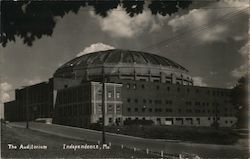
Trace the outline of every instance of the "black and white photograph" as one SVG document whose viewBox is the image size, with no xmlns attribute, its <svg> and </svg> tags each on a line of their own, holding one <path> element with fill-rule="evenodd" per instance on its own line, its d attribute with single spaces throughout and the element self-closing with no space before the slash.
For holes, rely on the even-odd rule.
<svg viewBox="0 0 250 159">
<path fill-rule="evenodd" d="M 73 0 L 0 0 L 0 11 L 0 103 L 1 135 L 0 158 L 107 158 L 112 159 L 130 158 L 199 159 L 215 159 L 250 158 L 249 141 L 249 75 L 249 23 L 249 0 Z"/>
</svg>

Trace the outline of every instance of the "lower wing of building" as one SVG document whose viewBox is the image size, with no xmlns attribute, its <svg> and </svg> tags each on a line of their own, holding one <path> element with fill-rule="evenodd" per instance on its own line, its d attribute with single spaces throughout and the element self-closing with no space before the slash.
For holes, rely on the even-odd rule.
<svg viewBox="0 0 250 159">
<path fill-rule="evenodd" d="M 229 89 L 202 87 L 155 82 L 141 81 L 123 80 L 112 80 L 105 84 L 104 94 L 105 96 L 104 104 L 105 116 L 105 125 L 122 125 L 128 121 L 139 120 L 151 121 L 157 125 L 202 126 L 209 126 L 217 125 L 221 127 L 234 127 L 237 122 L 237 108 L 231 102 L 230 98 L 231 90 Z M 50 81 L 16 90 L 16 100 L 11 102 L 5 103 L 5 119 L 11 121 L 18 121 L 33 120 L 40 118 L 53 118 L 53 123 L 81 127 L 89 127 L 93 124 L 102 122 L 102 96 L 103 90 L 102 83 L 90 81 L 68 87 L 64 87 L 60 89 L 55 89 L 55 84 L 52 79 Z"/>
</svg>

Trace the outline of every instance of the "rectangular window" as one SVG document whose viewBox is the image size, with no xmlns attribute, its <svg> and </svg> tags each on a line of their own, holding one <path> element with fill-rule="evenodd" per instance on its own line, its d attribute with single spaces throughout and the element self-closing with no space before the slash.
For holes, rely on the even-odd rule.
<svg viewBox="0 0 250 159">
<path fill-rule="evenodd" d="M 128 97 L 127 102 L 130 103 L 131 99 L 130 101 L 130 97 L 129 99 Z"/>
<path fill-rule="evenodd" d="M 166 112 L 172 112 L 172 109 L 166 108 Z"/>
<path fill-rule="evenodd" d="M 112 121 L 112 118 L 109 118 L 109 123 L 113 122 Z"/>
<path fill-rule="evenodd" d="M 133 84 L 133 89 L 136 89 L 136 84 Z"/>
<path fill-rule="evenodd" d="M 145 87 L 143 83 L 141 86 L 141 88 L 143 88 L 144 90 Z"/>
<path fill-rule="evenodd" d="M 130 89 L 128 88 L 130 88 L 130 84 L 128 82 L 126 85 L 126 88 Z"/>
<path fill-rule="evenodd" d="M 108 98 L 111 98 L 112 97 L 112 93 L 110 92 L 108 92 Z"/>
<path fill-rule="evenodd" d="M 138 103 L 138 99 L 135 99 L 134 102 L 137 103 Z"/>
<path fill-rule="evenodd" d="M 117 92 L 116 95 L 117 98 L 120 98 L 120 92 Z"/>
</svg>

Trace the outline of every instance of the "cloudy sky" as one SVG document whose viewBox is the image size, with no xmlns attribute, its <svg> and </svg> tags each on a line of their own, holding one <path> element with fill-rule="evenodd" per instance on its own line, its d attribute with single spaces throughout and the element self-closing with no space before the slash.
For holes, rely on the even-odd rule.
<svg viewBox="0 0 250 159">
<path fill-rule="evenodd" d="M 0 107 L 2 107 L 2 103 L 14 99 L 14 90 L 23 86 L 29 85 L 48 80 L 53 74 L 58 67 L 71 59 L 89 52 L 114 48 L 144 51 L 163 56 L 177 62 L 187 68 L 194 79 L 196 85 L 205 86 L 228 88 L 232 87 L 236 82 L 238 78 L 246 72 L 249 59 L 248 42 L 248 9 L 243 9 L 249 6 L 248 0 L 226 1 L 213 2 L 203 5 L 200 9 L 201 2 L 194 2 L 188 10 L 181 11 L 170 16 L 152 15 L 150 11 L 145 9 L 143 13 L 132 18 L 120 7 L 109 12 L 107 17 L 103 18 L 94 14 L 93 8 L 81 8 L 77 14 L 70 13 L 63 17 L 55 17 L 57 24 L 51 37 L 42 36 L 42 38 L 35 41 L 32 47 L 28 47 L 22 43 L 21 39 L 17 38 L 16 42 L 9 42 L 5 48 L 0 47 L 0 72 L 1 77 L 0 86 Z"/>
</svg>

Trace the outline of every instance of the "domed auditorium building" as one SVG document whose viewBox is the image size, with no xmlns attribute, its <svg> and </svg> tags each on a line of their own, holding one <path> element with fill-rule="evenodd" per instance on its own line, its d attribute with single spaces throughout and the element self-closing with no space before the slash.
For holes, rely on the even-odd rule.
<svg viewBox="0 0 250 159">
<path fill-rule="evenodd" d="M 11 102 L 5 103 L 5 116 L 6 120 L 15 121 L 25 121 L 27 116 L 26 106 L 28 109 L 29 120 L 35 120 L 38 118 L 53 118 L 53 123 L 81 127 L 88 127 L 92 124 L 102 122 L 102 102 L 104 99 L 105 121 L 105 125 L 123 125 L 125 121 L 134 120 L 151 120 L 155 124 L 162 125 L 201 126 L 213 126 L 215 123 L 222 127 L 231 127 L 235 126 L 237 121 L 236 114 L 236 108 L 230 101 L 231 89 L 215 88 L 194 86 L 192 77 L 189 75 L 189 71 L 179 64 L 164 57 L 148 53 L 135 51 L 114 49 L 110 50 L 91 53 L 76 58 L 66 63 L 55 71 L 53 77 L 47 82 L 42 83 L 16 90 L 16 100 Z"/>
</svg>

